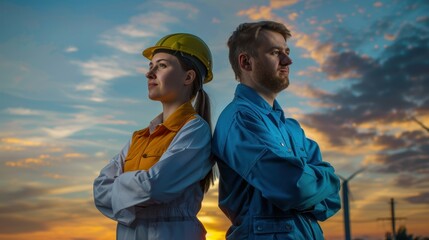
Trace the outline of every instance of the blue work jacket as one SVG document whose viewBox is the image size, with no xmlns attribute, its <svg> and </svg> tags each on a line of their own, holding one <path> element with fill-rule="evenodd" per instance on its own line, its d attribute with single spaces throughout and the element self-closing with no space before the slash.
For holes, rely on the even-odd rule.
<svg viewBox="0 0 429 240">
<path fill-rule="evenodd" d="M 226 234 L 227 239 L 235 240 L 242 239 L 292 239 L 296 240 L 323 239 L 323 233 L 317 221 L 323 221 L 335 214 L 340 208 L 340 200 L 339 196 L 340 182 L 334 172 L 334 168 L 328 163 L 323 161 L 317 143 L 307 138 L 296 120 L 284 117 L 284 113 L 276 100 L 272 107 L 251 88 L 240 83 L 236 89 L 234 100 L 224 109 L 219 118 L 216 126 L 212 143 L 212 150 L 217 159 L 220 172 L 219 193 L 219 207 L 233 223 Z"/>
</svg>

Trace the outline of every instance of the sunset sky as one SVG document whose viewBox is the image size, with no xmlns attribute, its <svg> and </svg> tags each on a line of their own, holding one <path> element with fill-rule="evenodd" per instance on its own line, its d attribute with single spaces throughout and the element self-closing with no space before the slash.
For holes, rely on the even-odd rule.
<svg viewBox="0 0 429 240">
<path fill-rule="evenodd" d="M 396 226 L 405 226 L 413 236 L 429 236 L 429 132 L 423 128 L 429 124 L 429 1 L 419 0 L 380 1 L 324 0 L 199 0 L 177 1 L 49 0 L 29 1 L 0 0 L 0 239 L 16 240 L 31 239 L 97 240 L 114 239 L 116 223 L 102 215 L 94 206 L 92 198 L 92 183 L 102 167 L 122 148 L 134 131 L 145 127 L 161 110 L 161 103 L 148 100 L 145 74 L 149 63 L 140 52 L 164 35 L 175 32 L 188 32 L 200 36 L 211 48 L 214 59 L 214 80 L 204 87 L 211 97 L 214 123 L 222 110 L 232 98 L 237 83 L 228 61 L 226 41 L 238 24 L 249 21 L 272 20 L 283 22 L 293 32 L 289 44 L 292 59 L 290 87 L 277 97 L 287 116 L 299 120 L 307 135 L 319 143 L 325 161 L 329 161 L 344 179 L 361 168 L 366 169 L 349 182 L 352 237 L 371 240 L 383 239 L 386 232 L 391 231 L 390 221 L 380 219 L 390 217 L 390 199 L 395 198 Z M 217 206 L 217 183 L 206 196 L 199 217 L 206 227 L 208 240 L 223 239 L 229 223 Z M 327 240 L 344 239 L 343 214 L 341 210 L 332 218 L 321 224 Z"/>
</svg>

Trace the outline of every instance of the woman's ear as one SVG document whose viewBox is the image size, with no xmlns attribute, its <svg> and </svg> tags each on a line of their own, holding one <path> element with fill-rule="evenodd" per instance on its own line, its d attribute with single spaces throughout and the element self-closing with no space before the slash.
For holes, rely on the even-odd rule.
<svg viewBox="0 0 429 240">
<path fill-rule="evenodd" d="M 245 53 L 241 53 L 238 57 L 239 64 L 240 68 L 245 70 L 247 71 L 251 71 L 252 69 L 250 57 Z"/>
<path fill-rule="evenodd" d="M 186 78 L 184 82 L 184 85 L 188 85 L 192 84 L 196 77 L 196 74 L 195 70 L 188 70 L 186 76 Z"/>
</svg>

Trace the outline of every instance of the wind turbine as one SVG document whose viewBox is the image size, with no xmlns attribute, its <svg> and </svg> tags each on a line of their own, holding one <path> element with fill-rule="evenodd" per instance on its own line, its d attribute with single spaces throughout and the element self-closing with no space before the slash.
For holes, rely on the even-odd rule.
<svg viewBox="0 0 429 240">
<path fill-rule="evenodd" d="M 348 186 L 348 182 L 358 174 L 365 170 L 365 168 L 361 168 L 346 179 L 342 176 L 338 175 L 343 181 L 342 186 L 342 194 L 343 208 L 344 218 L 345 236 L 345 240 L 351 240 L 350 218 L 349 215 L 349 200 L 348 196 L 349 192 Z"/>
<path fill-rule="evenodd" d="M 420 121 L 416 118 L 415 117 L 411 117 L 411 120 L 415 121 L 418 125 L 419 125 L 425 130 L 428 132 L 429 132 L 429 127 L 426 126 Z"/>
</svg>

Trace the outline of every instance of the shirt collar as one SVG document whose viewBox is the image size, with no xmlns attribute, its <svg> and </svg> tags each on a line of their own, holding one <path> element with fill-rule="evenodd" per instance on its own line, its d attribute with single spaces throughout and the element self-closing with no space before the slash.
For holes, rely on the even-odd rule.
<svg viewBox="0 0 429 240">
<path fill-rule="evenodd" d="M 247 86 L 243 84 L 238 84 L 235 94 L 236 97 L 242 98 L 254 104 L 261 111 L 266 115 L 271 114 L 278 117 L 284 122 L 285 120 L 284 112 L 279 104 L 275 98 L 274 102 L 273 106 L 272 106 L 252 88 Z"/>
<path fill-rule="evenodd" d="M 188 121 L 190 117 L 196 114 L 196 112 L 192 105 L 190 101 L 188 101 L 180 106 L 176 111 L 172 114 L 162 123 L 162 119 L 163 117 L 162 113 L 152 120 L 149 125 L 149 129 L 151 133 L 155 130 L 157 126 L 161 124 L 165 127 L 171 131 L 179 131 L 182 126 Z"/>
</svg>

